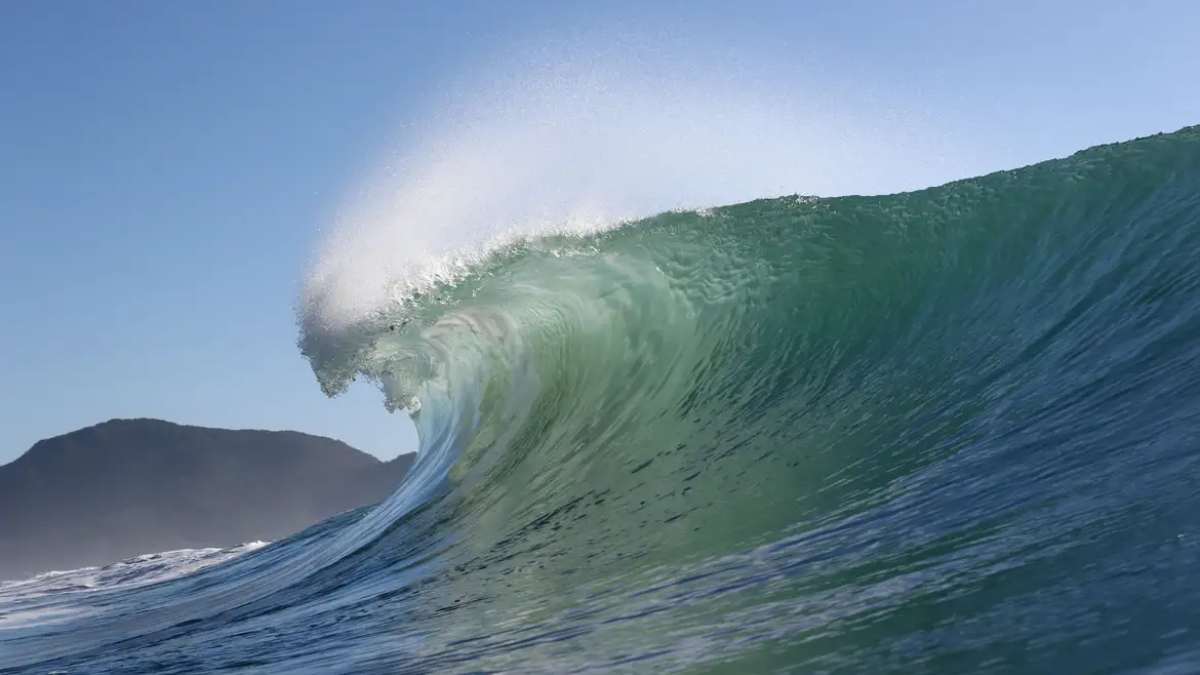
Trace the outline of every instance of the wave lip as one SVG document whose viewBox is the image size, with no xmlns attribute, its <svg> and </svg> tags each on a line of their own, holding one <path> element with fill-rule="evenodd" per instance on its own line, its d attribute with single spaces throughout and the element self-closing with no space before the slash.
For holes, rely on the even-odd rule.
<svg viewBox="0 0 1200 675">
<path fill-rule="evenodd" d="M 820 97 L 818 86 L 791 89 L 746 77 L 726 64 L 711 64 L 703 77 L 684 78 L 650 70 L 634 51 L 614 50 L 602 61 L 525 64 L 520 77 L 494 71 L 450 95 L 446 106 L 425 122 L 413 122 L 402 135 L 403 152 L 385 154 L 343 203 L 306 279 L 300 311 L 305 334 L 335 333 L 432 288 L 461 278 L 496 254 L 529 240 L 562 235 L 586 236 L 663 211 L 711 206 L 804 189 L 829 194 L 857 191 L 887 192 L 945 181 L 948 161 L 969 165 L 971 155 L 951 146 L 944 130 L 931 128 L 913 111 L 893 109 L 882 117 L 874 107 L 868 116 Z"/>
</svg>

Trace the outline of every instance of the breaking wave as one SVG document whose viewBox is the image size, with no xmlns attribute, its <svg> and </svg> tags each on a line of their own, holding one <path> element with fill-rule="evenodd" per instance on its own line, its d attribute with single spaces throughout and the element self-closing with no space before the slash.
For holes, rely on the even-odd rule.
<svg viewBox="0 0 1200 675">
<path fill-rule="evenodd" d="M 963 672 L 1187 670 L 1200 659 L 1200 588 L 1194 582 L 1200 547 L 1200 128 L 1194 127 L 925 190 L 879 197 L 780 197 L 696 211 L 680 209 L 645 219 L 599 219 L 584 226 L 485 233 L 486 245 L 435 251 L 426 267 L 369 272 L 366 300 L 344 281 L 365 279 L 344 262 L 316 270 L 302 315 L 301 347 L 326 391 L 336 394 L 358 376 L 380 383 L 390 407 L 408 410 L 421 435 L 419 463 L 392 498 L 195 574 L 142 587 L 61 599 L 83 617 L 0 630 L 0 663 L 11 670 L 338 672 Z"/>
</svg>

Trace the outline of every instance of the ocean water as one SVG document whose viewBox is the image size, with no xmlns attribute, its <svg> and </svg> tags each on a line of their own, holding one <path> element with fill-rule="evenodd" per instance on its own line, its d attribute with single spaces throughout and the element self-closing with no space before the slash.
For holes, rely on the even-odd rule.
<svg viewBox="0 0 1200 675">
<path fill-rule="evenodd" d="M 913 672 L 1200 673 L 1200 126 L 916 192 L 878 197 L 780 197 L 697 211 L 677 211 L 592 232 L 512 236 L 394 293 L 386 304 L 347 320 L 305 313 L 300 345 L 326 391 L 337 392 L 358 376 L 379 382 L 391 407 L 411 413 L 422 438 L 419 462 L 392 498 L 266 546 L 171 556 L 147 577 L 92 571 L 81 584 L 53 575 L 0 587 L 0 673 L 373 673 L 480 672 L 909 673 Z"/>
</svg>

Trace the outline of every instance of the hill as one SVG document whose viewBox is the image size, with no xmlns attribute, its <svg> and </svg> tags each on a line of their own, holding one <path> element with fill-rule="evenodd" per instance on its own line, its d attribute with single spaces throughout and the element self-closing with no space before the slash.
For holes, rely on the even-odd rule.
<svg viewBox="0 0 1200 675">
<path fill-rule="evenodd" d="M 68 569 L 109 563 L 138 554 L 186 548 L 234 546 L 246 541 L 279 539 L 340 512 L 381 501 L 394 491 L 416 458 L 409 453 L 387 463 L 334 439 L 287 431 L 230 430 L 181 425 L 154 419 L 114 420 L 38 442 L 17 460 L 0 467 L 0 579 L 15 579 L 52 569 Z"/>
</svg>

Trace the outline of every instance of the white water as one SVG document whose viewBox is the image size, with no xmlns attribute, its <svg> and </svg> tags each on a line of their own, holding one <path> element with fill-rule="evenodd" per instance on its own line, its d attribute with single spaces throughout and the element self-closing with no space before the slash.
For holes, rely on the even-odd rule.
<svg viewBox="0 0 1200 675">
<path fill-rule="evenodd" d="M 82 609 L 62 606 L 62 597 L 66 595 L 137 587 L 181 577 L 267 546 L 269 542 L 255 541 L 228 548 L 183 549 L 152 554 L 143 554 L 104 566 L 92 566 L 70 570 L 45 572 L 28 579 L 0 582 L 0 629 L 55 622 L 78 616 Z M 38 599 L 47 599 L 47 604 Z"/>
</svg>

